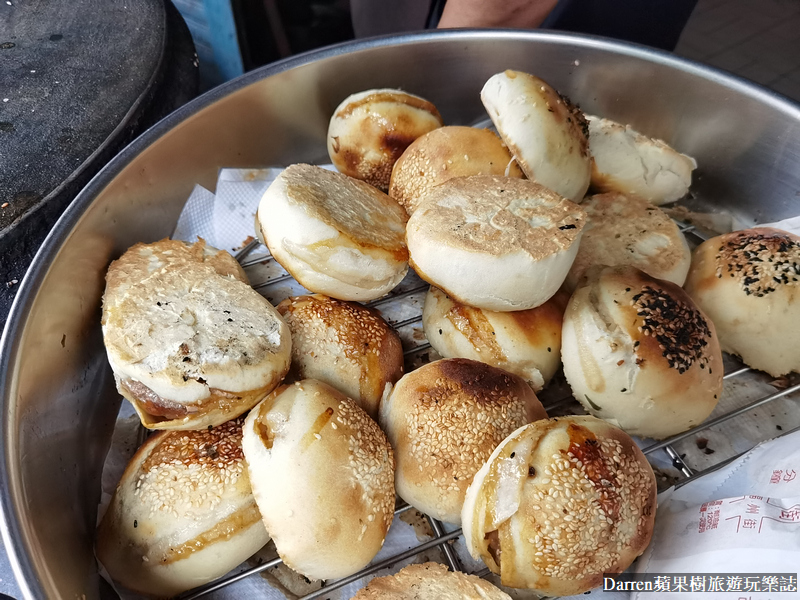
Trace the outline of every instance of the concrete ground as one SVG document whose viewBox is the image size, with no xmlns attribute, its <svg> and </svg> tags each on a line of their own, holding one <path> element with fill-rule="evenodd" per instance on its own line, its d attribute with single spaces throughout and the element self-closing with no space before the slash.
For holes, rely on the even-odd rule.
<svg viewBox="0 0 800 600">
<path fill-rule="evenodd" d="M 800 0 L 700 0 L 684 30 L 675 52 L 679 55 L 725 70 L 763 85 L 800 103 Z"/>
</svg>

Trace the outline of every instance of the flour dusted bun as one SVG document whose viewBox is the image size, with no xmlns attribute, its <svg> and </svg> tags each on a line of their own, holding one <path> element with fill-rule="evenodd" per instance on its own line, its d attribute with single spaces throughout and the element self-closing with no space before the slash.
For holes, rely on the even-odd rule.
<svg viewBox="0 0 800 600">
<path fill-rule="evenodd" d="M 380 422 L 394 449 L 397 465 L 395 484 L 398 495 L 414 507 L 444 522 L 459 524 L 465 493 L 474 475 L 499 443 L 509 434 L 522 425 L 547 416 L 535 393 L 520 377 L 477 361 L 456 358 L 436 361 L 405 375 L 382 401 L 380 409 Z"/>
<path fill-rule="evenodd" d="M 407 252 L 404 240 L 406 212 L 385 194 L 362 181 L 312 165 L 296 164 L 285 169 L 268 188 L 259 204 L 258 217 L 264 238 L 274 258 L 299 282 L 309 290 L 344 300 L 370 300 L 385 295 L 401 281 L 407 272 Z"/>
<path fill-rule="evenodd" d="M 322 295 L 289 297 L 276 307 L 287 323 L 292 333 L 292 365 L 289 376 L 294 379 L 315 379 L 325 382 L 356 401 L 373 419 L 377 419 L 378 407 L 386 385 L 396 382 L 403 374 L 404 354 L 399 336 L 375 310 L 355 303 L 344 302 Z"/>
<path fill-rule="evenodd" d="M 352 600 L 511 600 L 510 596 L 490 583 L 476 576 L 458 572 L 452 572 L 442 564 L 429 562 L 422 564 L 415 564 L 405 567 L 396 574 L 372 579 L 365 588 L 359 590 Z"/>
<path fill-rule="evenodd" d="M 722 350 L 739 355 L 748 366 L 764 371 L 776 377 L 793 372 L 800 372 L 800 236 L 773 228 L 759 227 L 726 234 L 709 239 L 695 250 L 686 287 L 687 292 L 708 315 L 716 327 Z"/>
<path fill-rule="evenodd" d="M 99 526 L 96 549 L 98 558 L 114 580 L 132 591 L 153 596 L 168 597 L 204 584 L 223 575 L 254 554 L 270 540 L 253 496 L 242 452 L 242 417 L 211 429 L 182 432 L 161 432 L 150 437 L 139 449 L 128 465 Z"/>
<path fill-rule="evenodd" d="M 564 292 L 559 292 L 542 305 L 532 309 L 510 312 L 497 312 L 471 307 L 455 301 L 438 288 L 431 286 L 426 297 L 423 312 L 423 325 L 425 334 L 432 347 L 444 358 L 463 357 L 493 365 L 522 377 L 537 391 L 543 388 L 557 371 L 561 363 L 561 330 L 564 311 L 569 298 Z"/>
<path fill-rule="evenodd" d="M 491 77 L 481 90 L 481 99 L 501 137 L 528 178 L 549 188 L 570 200 L 580 202 L 589 186 L 591 170 L 586 122 L 581 111 L 565 97 L 561 96 L 543 80 L 523 72 L 507 70 Z"/>
<path fill-rule="evenodd" d="M 393 166 L 409 145 L 420 136 L 443 125 L 443 121 L 436 107 L 430 102 L 418 96 L 394 89 L 375 89 L 354 94 L 345 99 L 337 108 L 330 120 L 327 137 L 328 153 L 332 162 L 340 172 L 368 183 L 384 191 L 388 189 Z"/>
<path fill-rule="evenodd" d="M 459 126 L 446 126 L 434 130 L 418 138 L 406 150 L 394 165 L 388 194 L 403 206 L 410 216 L 420 203 L 427 190 L 454 177 L 481 175 L 495 175 L 522 178 L 523 174 L 499 137 L 490 130 Z"/>
<path fill-rule="evenodd" d="M 628 126 L 606 119 L 587 115 L 592 163 L 591 185 L 594 190 L 600 192 L 616 191 L 639 196 L 655 205 L 659 205 L 677 200 L 686 195 L 691 184 L 692 171 L 698 166 L 692 157 L 679 153 L 662 141 L 644 136 Z"/>
<path fill-rule="evenodd" d="M 291 340 L 288 328 L 272 305 L 248 285 L 241 269 L 227 253 L 210 248 L 202 240 L 193 245 L 168 239 L 151 244 L 137 244 L 110 265 L 104 298 L 102 322 L 105 347 L 120 393 L 132 403 L 144 425 L 152 429 L 196 429 L 219 425 L 247 411 L 279 384 L 288 370 L 291 356 Z"/>
<path fill-rule="evenodd" d="M 714 324 L 678 285 L 653 278 L 633 267 L 609 267 L 601 271 L 573 294 L 565 313 L 562 336 L 562 357 L 565 375 L 574 395 L 591 414 L 606 420 L 633 435 L 662 439 L 700 424 L 713 411 L 722 390 L 723 364 Z"/>
<path fill-rule="evenodd" d="M 354 402 L 325 383 L 309 379 L 287 386 L 282 386 L 250 412 L 244 426 L 243 446 L 255 498 L 266 526 L 284 563 L 292 569 L 312 579 L 340 578 L 354 573 L 368 564 L 380 549 L 392 520 L 395 502 L 393 453 L 385 435 L 374 421 Z"/>
<path fill-rule="evenodd" d="M 464 304 L 494 311 L 517 311 L 539 306 L 553 296 L 563 282 L 576 254 L 586 215 L 578 206 L 539 184 L 526 180 L 484 175 L 454 178 L 431 189 L 422 205 L 412 215 L 407 224 L 407 240 L 411 263 L 419 276 Z"/>
<path fill-rule="evenodd" d="M 482 559 L 492 572 L 500 574 L 503 586 L 530 588 L 548 596 L 563 596 L 579 594 L 601 585 L 604 573 L 621 573 L 646 549 L 652 535 L 656 505 L 656 483 L 652 468 L 631 438 L 622 431 L 592 416 L 573 416 L 536 421 L 515 431 L 497 448 L 475 477 L 467 493 L 462 515 L 463 529 L 467 547 L 473 557 Z"/>
<path fill-rule="evenodd" d="M 580 206 L 586 211 L 587 219 L 577 256 L 565 280 L 565 287 L 573 291 L 588 268 L 603 265 L 609 266 L 626 265 L 634 266 L 656 278 L 670 281 L 680 286 L 684 284 L 691 262 L 691 252 L 685 238 L 674 221 L 661 210 L 641 198 L 613 192 L 589 197 Z"/>
</svg>

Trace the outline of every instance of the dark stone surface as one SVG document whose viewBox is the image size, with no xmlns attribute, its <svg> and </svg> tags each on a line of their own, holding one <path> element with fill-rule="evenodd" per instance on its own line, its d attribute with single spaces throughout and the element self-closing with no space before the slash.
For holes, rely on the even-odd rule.
<svg viewBox="0 0 800 600">
<path fill-rule="evenodd" d="M 139 133 L 197 94 L 197 73 L 194 48 L 184 22 L 171 4 L 156 0 L 32 0 L 20 3 L 0 1 L 0 192 L 0 324 L 4 323 L 16 290 L 31 259 L 54 223 L 75 195 L 108 160 Z"/>
</svg>

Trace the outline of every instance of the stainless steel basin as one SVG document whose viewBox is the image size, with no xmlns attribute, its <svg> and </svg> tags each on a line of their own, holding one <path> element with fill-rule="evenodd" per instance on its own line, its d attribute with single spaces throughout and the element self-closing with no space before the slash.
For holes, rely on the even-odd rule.
<svg viewBox="0 0 800 600">
<path fill-rule="evenodd" d="M 125 149 L 78 196 L 49 235 L 21 286 L 0 345 L 0 398 L 3 404 L 3 460 L 0 466 L 3 536 L 25 595 L 32 598 L 98 598 L 98 580 L 92 547 L 100 474 L 119 404 L 102 346 L 99 319 L 105 269 L 111 260 L 136 241 L 152 241 L 169 235 L 195 182 L 213 188 L 219 166 L 249 167 L 326 160 L 324 138 L 330 113 L 347 94 L 369 88 L 398 87 L 423 95 L 435 103 L 448 124 L 470 124 L 485 116 L 477 94 L 487 77 L 508 67 L 536 73 L 589 111 L 629 123 L 644 132 L 661 138 L 698 159 L 694 205 L 732 212 L 744 225 L 800 215 L 800 107 L 777 95 L 746 82 L 666 54 L 602 39 L 535 32 L 452 31 L 417 34 L 348 44 L 303 55 L 257 70 L 210 92 L 171 115 Z"/>
</svg>

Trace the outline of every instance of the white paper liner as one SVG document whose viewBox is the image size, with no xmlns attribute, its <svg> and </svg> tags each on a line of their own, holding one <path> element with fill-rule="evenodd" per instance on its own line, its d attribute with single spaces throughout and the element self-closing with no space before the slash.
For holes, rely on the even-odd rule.
<svg viewBox="0 0 800 600">
<path fill-rule="evenodd" d="M 676 490 L 669 490 L 660 495 L 653 540 L 637 564 L 636 571 L 642 573 L 797 573 L 800 562 L 800 431 L 763 443 L 726 467 L 696 480 Z M 634 600 L 652 600 L 662 597 L 659 592 L 633 592 Z M 691 597 L 698 600 L 718 599 L 721 593 L 694 591 Z M 797 592 L 769 592 L 770 600 L 797 598 Z"/>
</svg>

